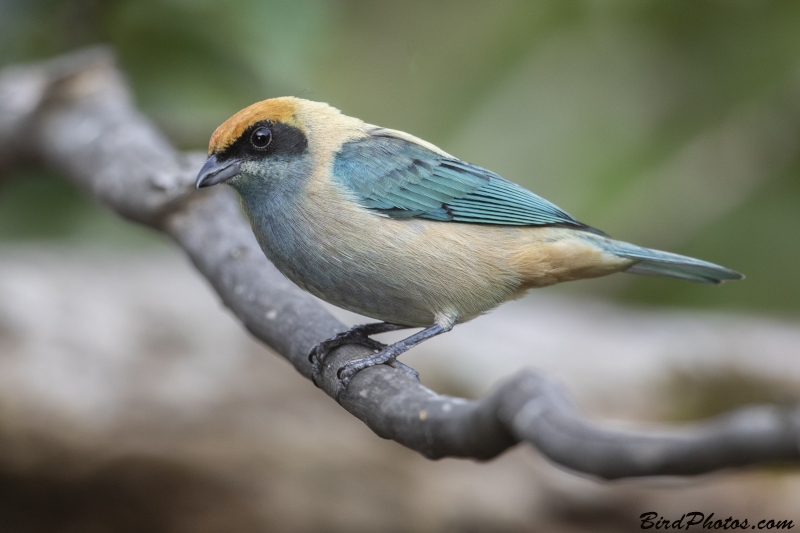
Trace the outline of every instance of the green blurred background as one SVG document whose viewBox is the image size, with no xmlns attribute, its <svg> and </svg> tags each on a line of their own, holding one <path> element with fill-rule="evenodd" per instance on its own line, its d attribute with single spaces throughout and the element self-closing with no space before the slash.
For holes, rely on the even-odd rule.
<svg viewBox="0 0 800 533">
<path fill-rule="evenodd" d="M 548 290 L 642 303 L 710 307 L 795 316 L 800 312 L 800 140 L 800 1 L 683 0 L 371 2 L 367 1 L 151 0 L 0 0 L 0 65 L 46 58 L 97 42 L 113 44 L 130 78 L 140 107 L 183 149 L 203 149 L 213 129 L 237 110 L 259 99 L 288 94 L 327 102 L 364 121 L 411 132 L 468 161 L 483 165 L 541 194 L 585 222 L 625 240 L 711 260 L 744 272 L 749 279 L 720 288 L 627 276 L 570 284 Z M 109 246 L 164 246 L 159 237 L 122 221 L 92 203 L 56 176 L 23 168 L 0 185 L 0 242 L 87 243 Z"/>
</svg>

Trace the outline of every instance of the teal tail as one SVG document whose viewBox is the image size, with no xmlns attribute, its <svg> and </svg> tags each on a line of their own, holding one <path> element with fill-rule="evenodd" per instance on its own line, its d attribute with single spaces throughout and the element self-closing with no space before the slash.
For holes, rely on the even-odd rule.
<svg viewBox="0 0 800 533">
<path fill-rule="evenodd" d="M 737 272 L 715 264 L 697 259 L 672 253 L 649 249 L 627 243 L 606 238 L 586 235 L 594 242 L 598 243 L 606 251 L 620 257 L 632 259 L 640 261 L 624 271 L 628 273 L 664 277 L 686 280 L 694 282 L 710 284 L 719 284 L 725 281 L 744 279 L 743 275 Z"/>
</svg>

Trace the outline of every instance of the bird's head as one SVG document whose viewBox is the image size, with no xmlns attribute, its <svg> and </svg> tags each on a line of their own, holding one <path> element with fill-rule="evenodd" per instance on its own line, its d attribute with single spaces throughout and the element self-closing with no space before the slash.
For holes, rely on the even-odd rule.
<svg viewBox="0 0 800 533">
<path fill-rule="evenodd" d="M 218 127 L 211 137 L 208 151 L 209 157 L 197 176 L 196 187 L 200 188 L 227 182 L 237 188 L 245 182 L 270 183 L 298 173 L 291 170 L 311 165 L 310 145 L 319 144 L 320 130 L 325 130 L 325 124 L 337 124 L 348 118 L 329 105 L 291 97 L 279 97 L 258 102 L 238 112 Z"/>
</svg>

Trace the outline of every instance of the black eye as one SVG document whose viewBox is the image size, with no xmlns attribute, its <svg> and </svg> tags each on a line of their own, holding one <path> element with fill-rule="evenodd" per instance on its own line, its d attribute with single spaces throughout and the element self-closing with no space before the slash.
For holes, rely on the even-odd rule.
<svg viewBox="0 0 800 533">
<path fill-rule="evenodd" d="M 266 127 L 260 127 L 254 131 L 251 138 L 251 142 L 253 146 L 257 149 L 264 149 L 271 143 L 272 139 L 272 133 L 270 129 Z"/>
</svg>

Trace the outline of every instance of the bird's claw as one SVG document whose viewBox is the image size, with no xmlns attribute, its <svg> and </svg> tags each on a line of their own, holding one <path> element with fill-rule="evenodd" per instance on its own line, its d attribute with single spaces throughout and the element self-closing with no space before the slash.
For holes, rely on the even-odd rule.
<svg viewBox="0 0 800 533">
<path fill-rule="evenodd" d="M 419 378 L 419 372 L 395 359 L 390 359 L 382 363 L 377 363 L 365 365 L 359 360 L 352 361 L 344 364 L 337 371 L 337 378 L 339 379 L 342 389 L 346 389 L 348 386 L 353 376 L 361 370 L 377 364 L 385 364 L 409 374 L 418 380 Z"/>
<path fill-rule="evenodd" d="M 374 353 L 370 355 L 349 361 L 341 366 L 336 371 L 336 376 L 339 381 L 336 393 L 337 399 L 347 388 L 354 376 L 360 371 L 366 368 L 377 365 L 389 365 L 410 375 L 419 380 L 419 373 L 409 366 L 397 361 L 397 356 L 404 352 L 408 349 L 407 339 L 389 346 L 373 339 L 369 336 L 405 328 L 405 326 L 383 322 L 353 327 L 317 344 L 308 354 L 308 359 L 311 364 L 311 380 L 319 387 L 325 361 L 332 350 L 346 344 L 357 344 L 372 349 Z"/>
<path fill-rule="evenodd" d="M 339 380 L 339 387 L 340 385 L 339 395 L 343 390 L 347 389 L 352 378 L 359 370 L 351 366 L 345 364 L 337 370 L 337 377 Z"/>
<path fill-rule="evenodd" d="M 390 346 L 370 356 L 346 362 L 337 371 L 337 377 L 339 380 L 339 387 L 337 393 L 337 399 L 342 392 L 347 389 L 352 378 L 359 372 L 364 369 L 381 364 L 385 364 L 409 374 L 418 380 L 419 376 L 418 372 L 412 368 L 396 360 L 397 354 Z"/>
<path fill-rule="evenodd" d="M 309 353 L 308 358 L 312 365 L 311 377 L 315 385 L 319 386 L 318 378 L 321 374 L 322 370 L 322 366 L 329 353 L 336 348 L 349 344 L 355 344 L 364 346 L 378 352 L 384 349 L 386 345 L 378 341 L 371 338 L 361 330 L 358 325 L 344 332 L 339 333 L 333 337 L 317 344 Z"/>
<path fill-rule="evenodd" d="M 352 328 L 320 343 L 311 350 L 308 357 L 312 365 L 312 381 L 319 387 L 324 363 L 329 353 L 336 348 L 348 344 L 358 344 L 372 349 L 375 353 L 365 357 L 347 362 L 337 369 L 336 375 L 339 382 L 337 387 L 336 394 L 337 399 L 347 388 L 354 375 L 365 368 L 379 364 L 387 364 L 413 376 L 416 380 L 420 376 L 415 370 L 395 359 L 403 350 L 398 351 L 394 346 L 388 346 L 371 338 L 370 334 L 383 333 L 367 325 Z"/>
</svg>

